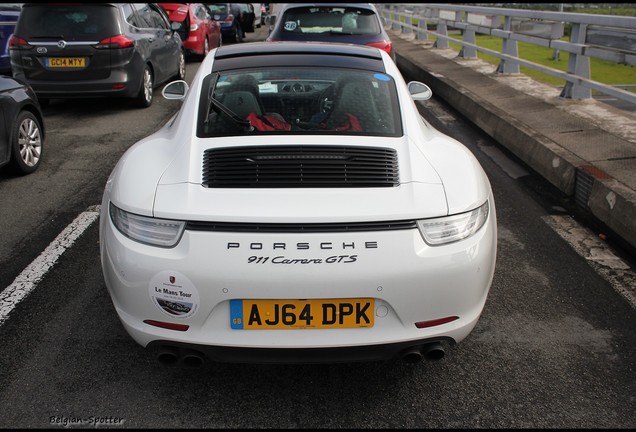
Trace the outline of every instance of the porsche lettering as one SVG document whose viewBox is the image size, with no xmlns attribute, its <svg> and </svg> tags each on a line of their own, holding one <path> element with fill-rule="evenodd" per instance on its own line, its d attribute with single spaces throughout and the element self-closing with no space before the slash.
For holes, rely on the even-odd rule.
<svg viewBox="0 0 636 432">
<path fill-rule="evenodd" d="M 244 244 L 237 242 L 227 242 L 227 250 L 236 249 L 261 250 L 269 249 L 274 250 L 328 250 L 339 249 L 343 250 L 364 249 L 378 249 L 378 241 L 366 241 L 362 243 L 350 242 L 321 242 L 313 244 L 302 242 L 291 244 L 280 242 L 276 242 L 269 244 L 258 242 L 253 242 L 248 244 Z"/>
</svg>

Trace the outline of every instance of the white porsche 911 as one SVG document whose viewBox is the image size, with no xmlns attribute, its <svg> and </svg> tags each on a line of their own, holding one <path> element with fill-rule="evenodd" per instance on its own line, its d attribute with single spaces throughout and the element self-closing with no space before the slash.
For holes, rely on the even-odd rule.
<svg viewBox="0 0 636 432">
<path fill-rule="evenodd" d="M 436 130 L 420 116 L 414 101 L 431 98 L 431 90 L 421 82 L 406 83 L 388 54 L 372 47 L 304 42 L 255 42 L 218 47 L 204 59 L 190 85 L 180 80 L 164 87 L 165 98 L 184 100 L 180 110 L 162 129 L 132 146 L 119 161 L 106 183 L 100 218 L 101 260 L 105 282 L 120 320 L 131 337 L 142 346 L 156 351 L 160 361 L 200 364 L 206 357 L 215 361 L 270 363 L 371 361 L 401 358 L 410 362 L 441 359 L 448 346 L 467 338 L 482 313 L 494 274 L 497 243 L 495 204 L 489 180 L 477 160 L 464 145 Z"/>
</svg>

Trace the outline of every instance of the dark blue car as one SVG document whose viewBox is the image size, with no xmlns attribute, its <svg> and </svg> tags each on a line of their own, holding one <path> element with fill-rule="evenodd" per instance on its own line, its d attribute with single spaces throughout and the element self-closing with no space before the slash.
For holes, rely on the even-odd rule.
<svg viewBox="0 0 636 432">
<path fill-rule="evenodd" d="M 11 75 L 10 56 L 8 42 L 14 32 L 17 21 L 21 11 L 22 3 L 0 3 L 0 29 L 1 33 L 0 40 L 1 47 L 0 60 L 0 74 Z"/>
<path fill-rule="evenodd" d="M 274 16 L 270 16 L 270 22 L 275 21 L 273 29 L 267 39 L 268 42 L 277 41 L 314 41 L 344 43 L 372 46 L 384 50 L 395 60 L 392 43 L 384 28 L 382 20 L 373 4 L 367 3 L 290 3 L 281 7 L 280 11 Z"/>
<path fill-rule="evenodd" d="M 245 32 L 249 30 L 245 28 L 243 21 L 243 11 L 238 3 L 205 3 L 214 19 L 221 25 L 221 33 L 224 41 L 241 43 L 245 37 Z"/>
</svg>

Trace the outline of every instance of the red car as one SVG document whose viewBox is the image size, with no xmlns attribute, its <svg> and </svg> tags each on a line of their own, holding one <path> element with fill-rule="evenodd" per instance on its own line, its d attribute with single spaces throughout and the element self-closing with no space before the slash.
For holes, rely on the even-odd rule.
<svg viewBox="0 0 636 432">
<path fill-rule="evenodd" d="M 181 36 L 186 53 L 191 56 L 195 56 L 201 59 L 205 57 L 211 49 L 221 46 L 222 43 L 220 25 L 210 14 L 210 12 L 204 4 L 196 3 L 158 3 L 166 12 L 171 22 L 181 22 L 182 24 L 178 32 Z"/>
</svg>

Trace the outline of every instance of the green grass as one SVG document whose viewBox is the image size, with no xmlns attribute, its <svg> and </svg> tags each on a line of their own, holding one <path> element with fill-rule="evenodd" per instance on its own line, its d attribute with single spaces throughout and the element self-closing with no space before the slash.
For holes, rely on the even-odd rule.
<svg viewBox="0 0 636 432">
<path fill-rule="evenodd" d="M 621 64 L 590 57 L 590 79 L 606 85 L 636 85 L 636 67 Z M 567 72 L 569 57 L 569 52 L 560 51 L 559 60 L 553 60 L 554 51 L 555 50 L 523 42 L 518 42 L 518 52 L 521 59 L 554 69 Z M 540 82 L 559 87 L 563 87 L 567 81 L 520 65 L 520 72 Z M 476 34 L 476 42 L 478 46 L 498 52 L 502 52 L 502 39 L 497 37 Z M 609 14 L 628 16 L 635 16 L 636 8 L 613 8 Z M 501 61 L 497 57 L 478 51 L 476 57 L 497 66 Z M 584 13 L 607 13 L 610 11 L 603 9 L 582 9 L 575 12 Z M 449 47 L 459 52 L 461 49 L 461 45 L 450 42 Z M 462 35 L 450 35 L 451 37 L 461 40 Z M 413 18 L 412 23 L 417 26 L 419 20 Z M 565 41 L 570 40 L 567 36 L 561 39 Z M 628 90 L 636 92 L 636 88 Z M 431 40 L 437 40 L 432 35 Z M 399 17 L 402 22 L 405 18 Z"/>
<path fill-rule="evenodd" d="M 590 65 L 591 79 L 604 84 L 609 85 L 636 84 L 636 67 L 632 66 L 619 64 L 590 57 Z M 558 60 L 553 59 L 554 49 L 547 48 L 523 42 L 518 42 L 518 52 L 520 58 L 540 65 L 567 72 L 569 57 L 569 53 L 561 51 Z M 520 65 L 520 72 L 544 83 L 560 87 L 566 84 L 564 80 Z M 477 46 L 500 52 L 502 47 L 502 39 L 497 37 L 482 35 L 476 35 Z M 496 66 L 500 61 L 497 57 L 477 51 L 477 57 Z M 448 46 L 459 52 L 461 45 L 450 42 Z M 452 37 L 461 40 L 461 34 Z"/>
<path fill-rule="evenodd" d="M 565 12 L 595 14 L 612 15 L 627 16 L 636 17 L 636 8 L 632 7 L 594 7 L 578 7 L 572 4 L 564 4 L 563 12 Z M 552 4 L 551 8 L 545 10 L 558 11 L 556 4 Z"/>
</svg>

